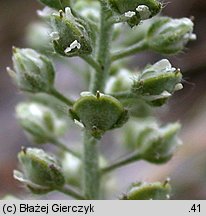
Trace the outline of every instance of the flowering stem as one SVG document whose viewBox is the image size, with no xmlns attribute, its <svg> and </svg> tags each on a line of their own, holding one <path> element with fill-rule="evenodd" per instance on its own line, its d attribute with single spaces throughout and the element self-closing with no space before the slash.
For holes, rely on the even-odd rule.
<svg viewBox="0 0 206 216">
<path fill-rule="evenodd" d="M 62 193 L 63 193 L 72 197 L 78 200 L 85 200 L 85 197 L 72 189 L 68 187 L 64 187 L 57 190 Z"/>
<path fill-rule="evenodd" d="M 91 92 L 96 93 L 97 91 L 104 92 L 105 83 L 110 68 L 111 62 L 110 50 L 110 46 L 112 38 L 112 24 L 108 22 L 111 16 L 110 12 L 107 7 L 106 2 L 101 1 L 101 18 L 100 29 L 99 42 L 97 56 L 97 60 L 100 66 L 100 70 L 95 70 L 91 79 L 90 88 Z M 97 140 L 93 138 L 89 132 L 85 131 L 84 134 L 84 191 L 86 199 L 99 199 L 100 182 L 99 153 L 99 146 Z"/>
<path fill-rule="evenodd" d="M 95 138 L 92 137 L 89 133 L 90 132 L 85 131 L 84 136 L 84 193 L 86 198 L 89 199 L 98 199 L 99 197 L 100 178 L 99 171 L 99 157 L 98 144 Z"/>
<path fill-rule="evenodd" d="M 81 58 L 85 60 L 85 62 L 86 62 L 97 71 L 100 73 L 101 71 L 100 65 L 98 63 L 92 56 L 82 55 L 81 54 Z"/>
<path fill-rule="evenodd" d="M 127 48 L 124 48 L 123 50 L 115 52 L 112 56 L 112 60 L 113 62 L 120 59 L 133 55 L 146 50 L 148 49 L 148 46 L 146 40 L 143 40 L 139 42 L 138 43 L 131 46 Z"/>
<path fill-rule="evenodd" d="M 97 60 L 100 65 L 101 70 L 99 71 L 95 70 L 91 82 L 91 91 L 96 94 L 96 91 L 104 92 L 104 89 L 106 80 L 111 63 L 110 48 L 112 37 L 113 27 L 111 23 L 109 21 L 111 16 L 110 12 L 107 7 L 106 2 L 102 1 L 101 2 L 101 16 L 100 31 L 98 49 L 97 56 Z"/>
<path fill-rule="evenodd" d="M 141 156 L 135 152 L 127 156 L 122 159 L 120 159 L 112 164 L 106 167 L 101 170 L 101 174 L 104 174 L 112 171 L 116 169 L 129 164 L 139 160 L 141 159 Z"/>
<path fill-rule="evenodd" d="M 48 94 L 52 95 L 53 96 L 63 102 L 69 106 L 72 106 L 74 102 L 70 99 L 66 97 L 54 88 L 50 89 L 50 90 Z"/>
</svg>

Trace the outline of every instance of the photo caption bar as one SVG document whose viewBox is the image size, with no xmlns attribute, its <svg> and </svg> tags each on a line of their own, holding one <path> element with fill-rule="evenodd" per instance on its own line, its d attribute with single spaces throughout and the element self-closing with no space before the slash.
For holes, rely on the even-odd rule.
<svg viewBox="0 0 206 216">
<path fill-rule="evenodd" d="M 40 216 L 47 215 L 52 216 L 81 215 L 98 216 L 113 215 L 124 216 L 129 213 L 135 215 L 140 213 L 145 216 L 151 216 L 151 214 L 158 214 L 158 216 L 165 216 L 166 213 L 169 216 L 174 216 L 174 214 L 184 216 L 197 215 L 201 216 L 206 215 L 206 201 L 147 201 L 75 201 L 71 200 L 63 201 L 58 201 L 48 200 L 40 201 L 33 200 L 25 201 L 16 200 L 10 201 L 6 201 L 0 200 L 0 215 L 13 215 L 22 216 L 27 215 L 36 216 L 36 215 Z"/>
</svg>

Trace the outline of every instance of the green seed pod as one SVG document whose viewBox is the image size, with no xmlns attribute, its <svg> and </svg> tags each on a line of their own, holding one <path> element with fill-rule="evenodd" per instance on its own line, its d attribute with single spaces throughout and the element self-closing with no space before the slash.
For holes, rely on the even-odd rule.
<svg viewBox="0 0 206 216">
<path fill-rule="evenodd" d="M 194 25 L 192 21 L 188 18 L 174 19 L 167 17 L 160 17 L 156 19 L 156 20 L 151 26 L 148 32 L 147 39 L 149 48 L 161 54 L 176 54 L 182 51 L 187 43 L 191 40 L 195 40 L 197 35 L 193 34 L 193 29 Z"/>
<path fill-rule="evenodd" d="M 63 186 L 65 182 L 63 174 L 61 169 L 57 161 L 54 157 L 49 155 L 42 150 L 41 149 L 33 148 L 29 148 L 27 149 L 22 149 L 22 151 L 18 154 L 18 158 L 20 163 L 22 167 L 22 173 L 18 171 L 14 170 L 14 178 L 25 184 L 33 193 L 40 194 L 47 193 L 53 190 L 59 189 Z"/>
<path fill-rule="evenodd" d="M 171 187 L 167 180 L 166 182 L 162 183 L 158 182 L 153 183 L 149 183 L 141 182 L 133 184 L 131 188 L 127 194 L 123 196 L 123 198 L 121 199 L 128 200 L 166 200 L 170 198 L 171 188 Z"/>
<path fill-rule="evenodd" d="M 29 92 L 34 93 L 45 92 L 49 92 L 51 88 L 52 88 L 54 83 L 55 73 L 52 63 L 47 57 L 31 49 L 22 49 L 14 48 L 13 51 L 13 61 L 14 71 L 9 68 L 7 68 L 7 70 L 9 74 L 20 89 L 20 90 Z"/>
<path fill-rule="evenodd" d="M 50 35 L 53 42 L 53 45 L 56 52 L 64 56 L 70 57 L 74 56 L 78 56 L 84 54 L 89 54 L 93 51 L 91 46 L 92 42 L 90 37 L 91 33 L 89 26 L 85 21 L 79 18 L 74 17 L 69 7 L 68 7 L 66 8 L 65 9 L 65 13 L 62 11 L 59 12 L 59 14 L 53 14 L 51 18 L 51 23 L 53 31 Z"/>
<path fill-rule="evenodd" d="M 162 7 L 161 3 L 155 0 L 109 0 L 112 10 L 113 9 L 118 13 L 122 15 L 123 13 L 126 17 L 131 18 L 128 20 L 128 24 L 132 27 L 139 24 L 141 20 L 145 20 L 150 18 L 156 15 L 160 12 Z"/>
<path fill-rule="evenodd" d="M 18 120 L 25 131 L 33 141 L 37 144 L 42 144 L 46 143 L 51 142 L 57 138 L 58 137 L 64 134 L 68 127 L 68 122 L 62 117 L 57 115 L 57 113 L 51 108 L 42 104 L 34 102 L 29 102 L 31 103 L 20 103 L 16 108 L 16 115 Z"/>
<path fill-rule="evenodd" d="M 63 9 L 66 7 L 70 6 L 70 0 L 38 0 L 45 5 L 58 10 Z"/>
<path fill-rule="evenodd" d="M 142 71 L 134 82 L 132 88 L 132 92 L 135 94 L 143 96 L 145 100 L 152 104 L 152 105 L 159 106 L 163 105 L 167 100 L 175 91 L 180 90 L 184 87 L 182 85 L 181 83 L 182 79 L 182 75 L 179 69 L 173 68 L 168 60 L 164 59 L 155 64 L 147 67 L 146 69 Z"/>
<path fill-rule="evenodd" d="M 70 111 L 72 118 L 82 123 L 85 128 L 96 138 L 100 138 L 106 131 L 116 128 L 121 127 L 128 119 L 128 113 L 117 99 L 108 95 L 100 94 L 98 91 L 96 96 L 90 93 L 82 93 L 80 99 L 78 99 L 75 103 L 73 107 Z"/>
<path fill-rule="evenodd" d="M 158 164 L 165 163 L 170 160 L 176 150 L 177 146 L 181 145 L 182 143 L 178 137 L 177 138 L 177 133 L 178 133 L 181 127 L 179 123 L 173 123 L 161 128 L 155 127 L 154 128 L 150 127 L 145 128 L 140 135 L 137 141 L 137 145 L 138 153 L 142 159 L 143 159 L 149 162 Z"/>
</svg>

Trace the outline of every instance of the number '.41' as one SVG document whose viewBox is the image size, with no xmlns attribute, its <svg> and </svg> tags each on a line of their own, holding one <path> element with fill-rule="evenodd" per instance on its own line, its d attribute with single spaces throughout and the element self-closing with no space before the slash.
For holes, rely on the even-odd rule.
<svg viewBox="0 0 206 216">
<path fill-rule="evenodd" d="M 193 204 L 190 211 L 189 212 L 193 211 L 194 212 L 200 212 L 200 204 L 196 205 L 198 204 Z"/>
</svg>

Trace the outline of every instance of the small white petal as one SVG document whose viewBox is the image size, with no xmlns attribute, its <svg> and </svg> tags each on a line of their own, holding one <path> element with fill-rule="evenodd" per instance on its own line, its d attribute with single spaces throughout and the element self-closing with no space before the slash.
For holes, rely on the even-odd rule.
<svg viewBox="0 0 206 216">
<path fill-rule="evenodd" d="M 74 123 L 79 126 L 79 127 L 84 128 L 84 125 L 80 122 L 78 120 L 74 119 Z"/>
<path fill-rule="evenodd" d="M 68 53 L 72 50 L 71 49 L 70 47 L 67 47 L 64 52 L 67 54 Z"/>
<path fill-rule="evenodd" d="M 101 98 L 103 96 L 106 94 L 100 93 L 99 92 Z"/>
<path fill-rule="evenodd" d="M 183 89 L 183 85 L 180 83 L 176 84 L 176 85 L 174 89 L 174 91 L 178 91 Z"/>
<path fill-rule="evenodd" d="M 85 91 L 83 92 L 82 93 L 81 91 L 80 96 L 84 97 L 85 96 L 94 96 L 91 92 Z"/>
<path fill-rule="evenodd" d="M 130 18 L 134 16 L 135 14 L 136 16 L 136 13 L 132 11 L 127 11 L 129 12 L 125 12 L 124 16 L 125 14 L 125 17 L 129 17 Z"/>
<path fill-rule="evenodd" d="M 165 69 L 170 70 L 172 67 L 170 62 L 166 59 L 163 59 L 159 61 L 153 65 L 153 69 L 160 70 Z"/>
<path fill-rule="evenodd" d="M 66 7 L 65 10 L 65 15 L 67 19 L 73 18 L 72 11 L 71 13 L 71 8 L 70 7 Z"/>
<path fill-rule="evenodd" d="M 172 94 L 167 91 L 163 91 L 161 94 L 161 96 L 168 97 L 172 96 L 170 95 Z"/>
<path fill-rule="evenodd" d="M 145 5 L 139 5 L 136 9 L 136 10 L 139 14 L 142 20 L 145 20 L 149 18 L 151 14 L 149 7 Z"/>
<path fill-rule="evenodd" d="M 43 110 L 40 108 L 41 107 L 35 104 L 31 104 L 29 107 L 29 112 L 30 110 L 31 115 L 42 117 L 43 113 Z"/>
<path fill-rule="evenodd" d="M 66 48 L 64 52 L 66 53 L 66 54 L 70 52 L 74 49 L 76 48 L 79 49 L 81 48 L 81 44 L 76 40 L 72 42 L 69 46 L 69 47 Z"/>
<path fill-rule="evenodd" d="M 193 33 L 194 34 L 191 34 L 189 39 L 192 40 L 197 40 L 197 35 Z"/>
</svg>

